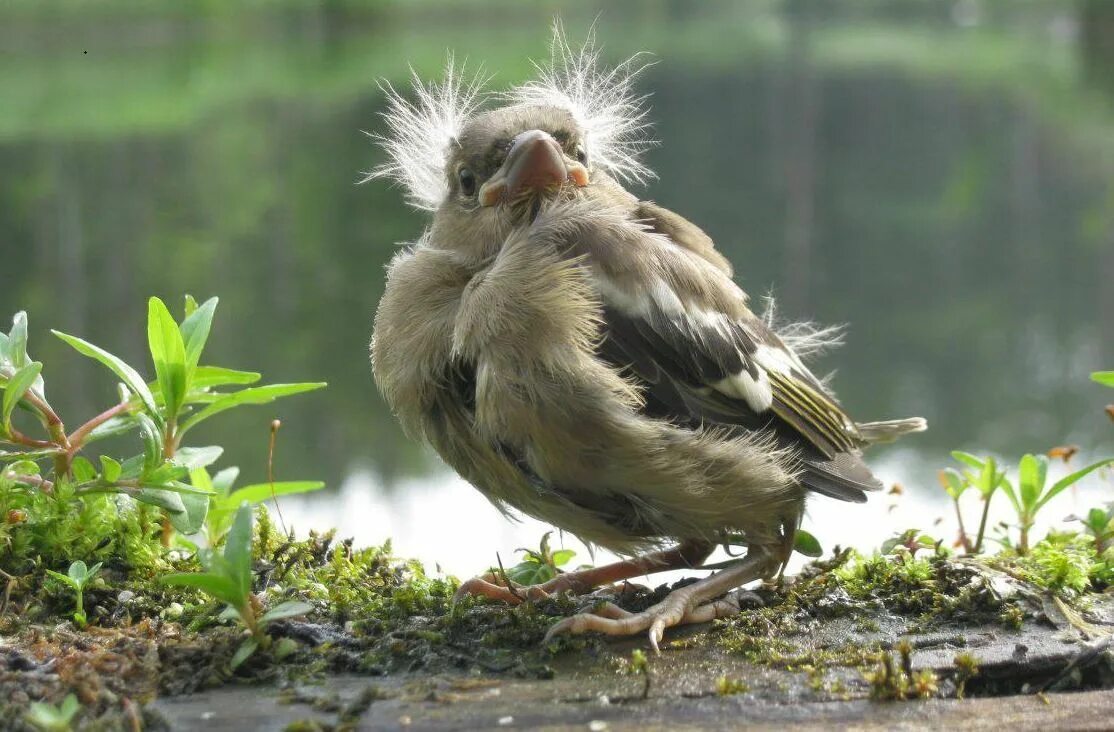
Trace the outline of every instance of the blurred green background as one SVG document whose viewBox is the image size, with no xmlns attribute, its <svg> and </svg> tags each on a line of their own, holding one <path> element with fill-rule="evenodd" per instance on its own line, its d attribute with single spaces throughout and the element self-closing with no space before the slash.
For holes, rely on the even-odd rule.
<svg viewBox="0 0 1114 732">
<path fill-rule="evenodd" d="M 405 85 L 408 68 L 435 78 L 449 50 L 492 73 L 497 87 L 523 78 L 546 53 L 550 21 L 559 13 L 575 40 L 594 22 L 609 59 L 649 50 L 657 61 L 641 78 L 661 145 L 647 156 L 660 178 L 640 192 L 704 226 L 735 264 L 740 282 L 751 294 L 777 293 L 784 315 L 851 324 L 847 346 L 823 359 L 845 404 L 863 420 L 925 414 L 933 429 L 907 443 L 905 485 L 934 491 L 933 472 L 952 448 L 973 447 L 1012 455 L 1073 441 L 1090 450 L 1111 439 L 1101 388 L 1086 381 L 1088 371 L 1114 367 L 1114 5 L 1106 0 L 719 2 L 379 2 L 368 0 L 151 1 L 7 0 L 0 4 L 0 314 L 30 311 L 32 353 L 44 363 L 52 402 L 75 424 L 112 402 L 112 380 L 49 335 L 50 326 L 78 335 L 143 364 L 145 297 L 180 303 L 184 293 L 222 298 L 207 361 L 263 371 L 268 381 L 328 380 L 329 390 L 214 421 L 198 438 L 230 446 L 225 464 L 240 464 L 248 481 L 262 479 L 270 419 L 284 419 L 275 471 L 283 479 L 324 478 L 334 486 L 361 469 L 387 492 L 402 479 L 443 475 L 436 459 L 404 438 L 377 396 L 366 352 L 385 265 L 399 243 L 417 237 L 424 221 L 385 183 L 356 184 L 381 156 L 361 130 L 381 131 L 379 78 Z"/>
</svg>

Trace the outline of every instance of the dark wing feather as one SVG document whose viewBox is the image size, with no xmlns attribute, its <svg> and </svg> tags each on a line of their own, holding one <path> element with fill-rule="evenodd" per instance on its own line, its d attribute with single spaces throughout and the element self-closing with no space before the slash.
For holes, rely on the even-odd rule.
<svg viewBox="0 0 1114 732">
<path fill-rule="evenodd" d="M 636 315 L 606 303 L 603 310 L 604 334 L 599 353 L 600 357 L 636 377 L 644 387 L 646 414 L 692 428 L 710 424 L 752 432 L 763 431 L 775 435 L 780 445 L 794 448 L 800 454 L 803 484 L 817 492 L 847 501 L 865 502 L 864 491 L 882 488 L 856 454 L 860 443 L 853 422 L 817 380 L 788 351 L 778 338 L 757 317 L 742 323 L 721 319 L 716 325 L 680 314 L 666 314 L 651 303 Z M 767 380 L 771 397 L 768 409 L 758 409 L 745 399 L 713 386 L 730 377 L 744 374 L 753 382 Z M 759 348 L 784 349 L 789 366 L 780 371 L 762 366 Z"/>
</svg>

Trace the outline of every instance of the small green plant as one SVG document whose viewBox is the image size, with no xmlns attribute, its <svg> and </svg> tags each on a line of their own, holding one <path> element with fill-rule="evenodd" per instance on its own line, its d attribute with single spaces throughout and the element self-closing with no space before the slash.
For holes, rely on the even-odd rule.
<svg viewBox="0 0 1114 732">
<path fill-rule="evenodd" d="M 551 550 L 549 540 L 552 532 L 547 532 L 542 537 L 538 550 L 534 550 L 523 548 L 517 550 L 523 553 L 523 560 L 518 564 L 506 570 L 506 577 L 517 584 L 526 585 L 541 584 L 554 578 L 563 571 L 559 569 L 569 563 L 576 554 L 573 550 L 567 549 Z"/>
<path fill-rule="evenodd" d="M 727 696 L 749 692 L 749 686 L 745 681 L 735 678 L 730 678 L 725 675 L 717 678 L 715 683 L 716 689 L 716 693 L 721 696 Z"/>
<path fill-rule="evenodd" d="M 1019 554 L 1024 555 L 1029 551 L 1030 533 L 1037 514 L 1051 499 L 1095 470 L 1114 463 L 1114 459 L 1100 460 L 1070 474 L 1046 488 L 1048 460 L 1045 456 L 1025 454 L 1019 464 L 1018 486 L 1016 490 L 1010 481 L 1004 480 L 1003 487 L 1018 517 L 1019 541 L 1016 548 Z"/>
<path fill-rule="evenodd" d="M 941 541 L 917 529 L 910 529 L 898 533 L 885 540 L 880 547 L 880 552 L 885 555 L 894 554 L 904 549 L 911 557 L 915 557 L 917 552 L 923 550 L 931 550 L 936 554 L 944 554 L 948 553 L 941 545 Z"/>
<path fill-rule="evenodd" d="M 231 466 L 211 476 L 205 468 L 197 468 L 190 471 L 190 481 L 192 485 L 210 494 L 209 508 L 204 520 L 205 533 L 210 545 L 217 545 L 228 532 L 238 508 L 245 503 L 256 505 L 279 496 L 310 492 L 323 488 L 325 483 L 318 481 L 291 481 L 254 484 L 237 488 L 233 487 L 240 470 Z"/>
<path fill-rule="evenodd" d="M 649 661 L 644 651 L 640 649 L 632 650 L 628 668 L 629 673 L 642 676 L 643 680 L 643 688 L 640 697 L 644 700 L 648 698 L 652 682 L 652 676 Z"/>
<path fill-rule="evenodd" d="M 0 389 L 4 389 L 0 418 L 0 444 L 14 445 L 16 450 L 0 451 L 0 464 L 13 463 L 5 473 L 7 479 L 26 488 L 54 494 L 63 483 L 67 497 L 78 498 L 99 493 L 122 493 L 141 503 L 156 506 L 165 513 L 163 541 L 168 545 L 172 527 L 188 534 L 201 527 L 209 507 L 209 492 L 185 482 L 189 471 L 209 466 L 223 453 L 221 447 L 182 447 L 182 439 L 199 424 L 224 411 L 245 405 L 270 403 L 278 398 L 323 388 L 323 382 L 252 386 L 261 376 L 257 373 L 204 365 L 200 362 L 217 305 L 216 297 L 200 305 L 187 295 L 182 322 L 176 321 L 161 300 L 153 297 L 148 302 L 147 342 L 156 378 L 149 384 L 135 368 L 102 348 L 69 334 L 51 331 L 81 354 L 101 363 L 120 380 L 118 402 L 70 432 L 47 399 L 42 364 L 32 360 L 27 351 L 27 314 L 17 312 L 10 333 L 0 335 Z M 96 440 L 135 431 L 142 435 L 143 453 L 124 460 L 101 454 L 95 464 L 80 454 Z M 42 437 L 25 433 L 12 419 L 18 407 L 41 425 Z"/>
<path fill-rule="evenodd" d="M 895 663 L 892 654 L 886 652 L 874 669 L 861 672 L 864 678 L 870 686 L 872 698 L 878 700 L 903 700 L 908 696 L 910 689 L 910 681 Z"/>
<path fill-rule="evenodd" d="M 982 459 L 967 453 L 957 451 L 952 453 L 955 458 L 973 469 L 963 473 L 962 480 L 977 488 L 983 497 L 984 507 L 978 535 L 972 551 L 976 553 L 981 552 L 990 499 L 998 489 L 1003 491 L 1017 515 L 1018 541 L 1014 547 L 1019 555 L 1028 554 L 1030 547 L 1030 534 L 1038 513 L 1052 499 L 1097 469 L 1114 463 L 1114 458 L 1100 460 L 1070 474 L 1051 485 L 1047 485 L 1048 457 L 1041 455 L 1025 454 L 1019 462 L 1017 483 L 1016 487 L 1004 471 L 999 471 L 993 458 Z M 947 482 L 951 486 L 952 479 L 948 477 Z"/>
<path fill-rule="evenodd" d="M 965 527 L 960 502 L 960 498 L 971 485 L 959 472 L 951 468 L 946 468 L 938 472 L 938 481 L 948 495 L 952 499 L 958 525 L 958 539 L 957 544 L 968 554 L 972 553 L 973 547 Z"/>
<path fill-rule="evenodd" d="M 80 705 L 76 696 L 71 693 L 58 705 L 42 702 L 35 702 L 31 704 L 26 715 L 26 720 L 43 732 L 69 732 L 72 728 L 73 719 L 80 710 Z"/>
<path fill-rule="evenodd" d="M 994 494 L 1001 486 L 1005 478 L 1005 473 L 999 470 L 993 457 L 982 459 L 963 451 L 953 451 L 952 455 L 954 459 L 968 466 L 969 470 L 964 470 L 959 474 L 969 487 L 974 487 L 979 493 L 983 502 L 983 508 L 975 541 L 969 552 L 977 554 L 982 551 L 989 511 L 990 502 Z"/>
<path fill-rule="evenodd" d="M 968 652 L 963 652 L 955 656 L 953 662 L 956 671 L 955 678 L 957 699 L 965 699 L 966 686 L 969 681 L 978 674 L 979 670 L 977 658 L 972 654 Z"/>
<path fill-rule="evenodd" d="M 197 573 L 178 573 L 161 577 L 159 582 L 176 586 L 196 588 L 227 605 L 224 617 L 236 617 L 249 633 L 231 659 L 231 666 L 234 670 L 260 648 L 269 648 L 272 640 L 266 633 L 267 625 L 276 620 L 304 615 L 314 608 L 306 602 L 292 600 L 282 603 L 263 613 L 260 601 L 252 591 L 252 509 L 246 502 L 238 508 L 226 537 L 223 553 L 219 554 L 213 549 L 200 549 L 199 556 L 205 571 Z"/>
<path fill-rule="evenodd" d="M 75 596 L 75 610 L 73 618 L 78 627 L 83 628 L 87 625 L 87 618 L 84 608 L 83 592 L 85 587 L 98 573 L 102 565 L 98 563 L 89 568 L 83 560 L 79 560 L 72 562 L 65 575 L 48 569 L 46 574 L 73 589 Z"/>
<path fill-rule="evenodd" d="M 1114 546 L 1114 502 L 1107 504 L 1106 508 L 1097 507 L 1092 508 L 1084 517 L 1070 516 L 1065 520 L 1081 522 L 1088 534 L 1092 537 L 1096 553 L 1101 555 L 1108 549 Z"/>
<path fill-rule="evenodd" d="M 931 669 L 925 668 L 914 673 L 912 677 L 912 691 L 918 698 L 925 699 L 934 697 L 938 692 L 938 678 L 935 672 Z"/>
<path fill-rule="evenodd" d="M 1094 372 L 1090 375 L 1092 380 L 1100 384 L 1114 388 L 1114 371 L 1104 371 L 1102 372 Z"/>
</svg>

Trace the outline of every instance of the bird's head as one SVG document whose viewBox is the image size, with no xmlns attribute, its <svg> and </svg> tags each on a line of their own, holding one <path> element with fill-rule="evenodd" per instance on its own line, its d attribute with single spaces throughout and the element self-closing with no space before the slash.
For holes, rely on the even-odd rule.
<svg viewBox="0 0 1114 732">
<path fill-rule="evenodd" d="M 429 85 L 415 76 L 413 99 L 409 99 L 388 86 L 387 133 L 377 137 L 389 159 L 368 176 L 391 178 L 402 185 L 412 206 L 433 212 L 432 235 L 440 242 L 481 250 L 496 246 L 515 227 L 529 224 L 543 207 L 554 201 L 593 196 L 608 200 L 629 195 L 621 188 L 622 182 L 642 182 L 653 175 L 638 157 L 653 142 L 646 138 L 644 98 L 634 94 L 633 77 L 644 67 L 631 59 L 614 68 L 602 69 L 592 36 L 579 51 L 569 48 L 558 26 L 554 33 L 550 62 L 537 65 L 537 78 L 503 92 L 486 94 L 482 78 L 467 79 L 450 64 L 443 81 Z"/>
</svg>

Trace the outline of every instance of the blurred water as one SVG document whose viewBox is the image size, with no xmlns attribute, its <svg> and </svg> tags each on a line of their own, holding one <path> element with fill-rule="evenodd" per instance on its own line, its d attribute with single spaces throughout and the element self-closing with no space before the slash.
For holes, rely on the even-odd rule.
<svg viewBox="0 0 1114 732">
<path fill-rule="evenodd" d="M 934 478 L 953 447 L 988 449 L 1009 457 L 1071 441 L 1098 455 L 1111 444 L 1101 388 L 1087 383 L 1086 373 L 1114 363 L 1114 49 L 1114 5 L 1102 2 L 766 2 L 607 4 L 597 29 L 612 59 L 649 49 L 657 61 L 642 78 L 661 145 L 647 156 L 660 178 L 640 192 L 700 223 L 735 264 L 740 282 L 756 297 L 774 289 L 787 316 L 850 324 L 848 346 L 822 361 L 847 407 L 864 419 L 924 414 L 933 430 L 872 457 L 881 475 L 906 487 L 892 512 L 885 497 L 863 507 L 816 500 L 810 513 L 822 542 L 871 546 L 897 529 L 948 515 Z M 48 335 L 51 327 L 83 336 L 137 363 L 144 363 L 144 300 L 151 293 L 175 303 L 185 294 L 222 297 L 207 361 L 263 371 L 268 381 L 328 380 L 329 390 L 212 422 L 195 439 L 229 446 L 224 464 L 239 464 L 249 483 L 263 479 L 270 419 L 283 418 L 275 470 L 280 479 L 323 478 L 332 490 L 282 504 L 300 528 L 336 526 L 367 544 L 393 535 L 397 549 L 465 574 L 538 539 L 542 526 L 508 524 L 428 453 L 402 436 L 371 383 L 365 350 L 385 265 L 399 242 L 417 237 L 423 223 L 387 185 L 355 183 L 380 157 L 360 130 L 378 130 L 383 100 L 374 79 L 404 82 L 410 63 L 423 75 L 435 75 L 448 49 L 486 66 L 500 86 L 529 74 L 529 58 L 544 56 L 551 5 L 407 5 L 354 1 L 166 11 L 118 0 L 95 13 L 61 1 L 6 5 L 0 37 L 0 313 L 30 311 L 32 353 L 44 363 L 51 400 L 75 423 L 110 403 L 113 381 Z M 583 2 L 561 10 L 573 36 L 582 34 L 601 8 Z"/>
</svg>

